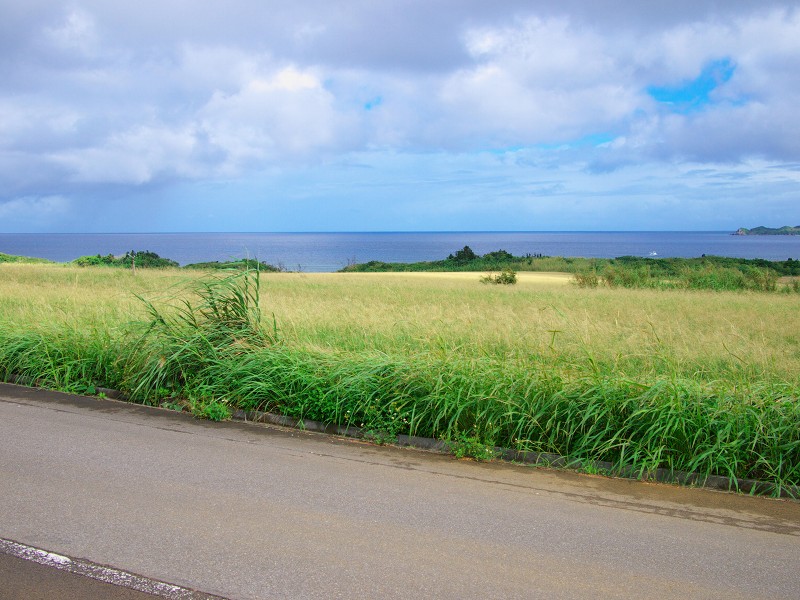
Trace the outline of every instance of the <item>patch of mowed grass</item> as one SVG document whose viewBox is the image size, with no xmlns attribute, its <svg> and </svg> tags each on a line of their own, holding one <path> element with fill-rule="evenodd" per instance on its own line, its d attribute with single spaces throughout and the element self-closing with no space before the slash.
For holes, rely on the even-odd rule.
<svg viewBox="0 0 800 600">
<path fill-rule="evenodd" d="M 103 277 L 92 273 L 67 294 L 73 272 L 63 271 L 4 271 L 0 286 L 0 375 L 21 374 L 51 387 L 78 391 L 84 385 L 122 388 L 138 401 L 150 403 L 182 397 L 198 416 L 224 419 L 229 408 L 268 410 L 295 417 L 361 427 L 384 441 L 400 434 L 431 436 L 477 447 L 503 446 L 525 451 L 557 453 L 576 460 L 604 460 L 645 474 L 658 467 L 771 481 L 776 489 L 800 482 L 799 389 L 798 315 L 793 297 L 753 293 L 659 292 L 644 290 L 591 290 L 549 285 L 481 286 L 478 280 L 389 278 L 378 275 L 245 274 L 187 278 L 167 273 Z M 34 313 L 4 302 L 24 290 L 42 303 Z"/>
</svg>

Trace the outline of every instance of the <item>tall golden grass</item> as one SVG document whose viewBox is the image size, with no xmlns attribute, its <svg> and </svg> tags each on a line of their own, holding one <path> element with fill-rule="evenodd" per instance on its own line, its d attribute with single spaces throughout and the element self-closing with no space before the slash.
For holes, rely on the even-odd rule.
<svg viewBox="0 0 800 600">
<path fill-rule="evenodd" d="M 581 289 L 559 274 L 521 274 L 518 286 L 481 286 L 478 273 L 274 274 L 262 274 L 261 307 L 270 319 L 273 313 L 285 339 L 312 348 L 353 351 L 373 350 L 393 355 L 410 353 L 457 354 L 466 357 L 489 356 L 510 361 L 552 366 L 565 374 L 595 361 L 614 368 L 622 375 L 640 381 L 663 373 L 703 379 L 774 378 L 797 382 L 800 375 L 800 306 L 795 295 L 730 292 Z M 75 327 L 120 327 L 145 315 L 137 294 L 155 300 L 203 274 L 169 269 L 131 272 L 124 270 L 46 265 L 1 264 L 0 269 L 0 323 L 27 328 L 63 324 Z"/>
</svg>

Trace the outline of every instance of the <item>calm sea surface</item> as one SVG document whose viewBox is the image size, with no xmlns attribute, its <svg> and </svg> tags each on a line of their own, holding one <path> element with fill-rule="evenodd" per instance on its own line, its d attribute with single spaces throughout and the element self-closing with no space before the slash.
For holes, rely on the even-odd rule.
<svg viewBox="0 0 800 600">
<path fill-rule="evenodd" d="M 734 236 L 727 232 L 447 232 L 443 233 L 211 233 L 97 234 L 0 234 L 0 253 L 38 257 L 64 262 L 86 255 L 124 254 L 127 250 L 149 250 L 183 264 L 216 260 L 223 261 L 249 256 L 293 270 L 312 272 L 334 272 L 350 263 L 377 260 L 391 262 L 410 262 L 442 259 L 468 244 L 478 255 L 502 249 L 515 255 L 538 254 L 554 256 L 599 257 L 611 258 L 626 255 L 670 257 L 697 257 L 703 254 L 745 258 L 762 258 L 770 260 L 800 259 L 800 236 Z"/>
</svg>

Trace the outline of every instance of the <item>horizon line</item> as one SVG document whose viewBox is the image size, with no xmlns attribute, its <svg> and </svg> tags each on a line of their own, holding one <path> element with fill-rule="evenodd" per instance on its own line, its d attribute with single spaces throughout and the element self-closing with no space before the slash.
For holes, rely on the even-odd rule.
<svg viewBox="0 0 800 600">
<path fill-rule="evenodd" d="M 230 234 L 477 234 L 487 233 L 494 234 L 532 233 L 536 234 L 548 233 L 728 233 L 733 231 L 726 229 L 713 230 L 709 229 L 686 230 L 666 229 L 661 230 L 651 229 L 621 229 L 617 230 L 610 229 L 606 230 L 363 230 L 341 231 L 315 230 L 303 231 L 101 231 L 81 231 L 59 232 L 46 231 L 30 232 L 0 232 L 0 235 L 156 235 L 211 234 L 217 235 Z"/>
</svg>

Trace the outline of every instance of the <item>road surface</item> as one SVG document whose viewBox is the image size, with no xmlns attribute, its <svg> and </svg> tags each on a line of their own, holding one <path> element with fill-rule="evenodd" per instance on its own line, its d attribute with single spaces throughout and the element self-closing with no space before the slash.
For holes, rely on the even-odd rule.
<svg viewBox="0 0 800 600">
<path fill-rule="evenodd" d="M 228 598 L 756 598 L 800 598 L 800 503 L 492 463 L 480 463 L 408 449 L 371 446 L 360 442 L 254 424 L 202 422 L 180 413 L 110 401 L 86 398 L 0 384 L 0 538 Z"/>
</svg>

